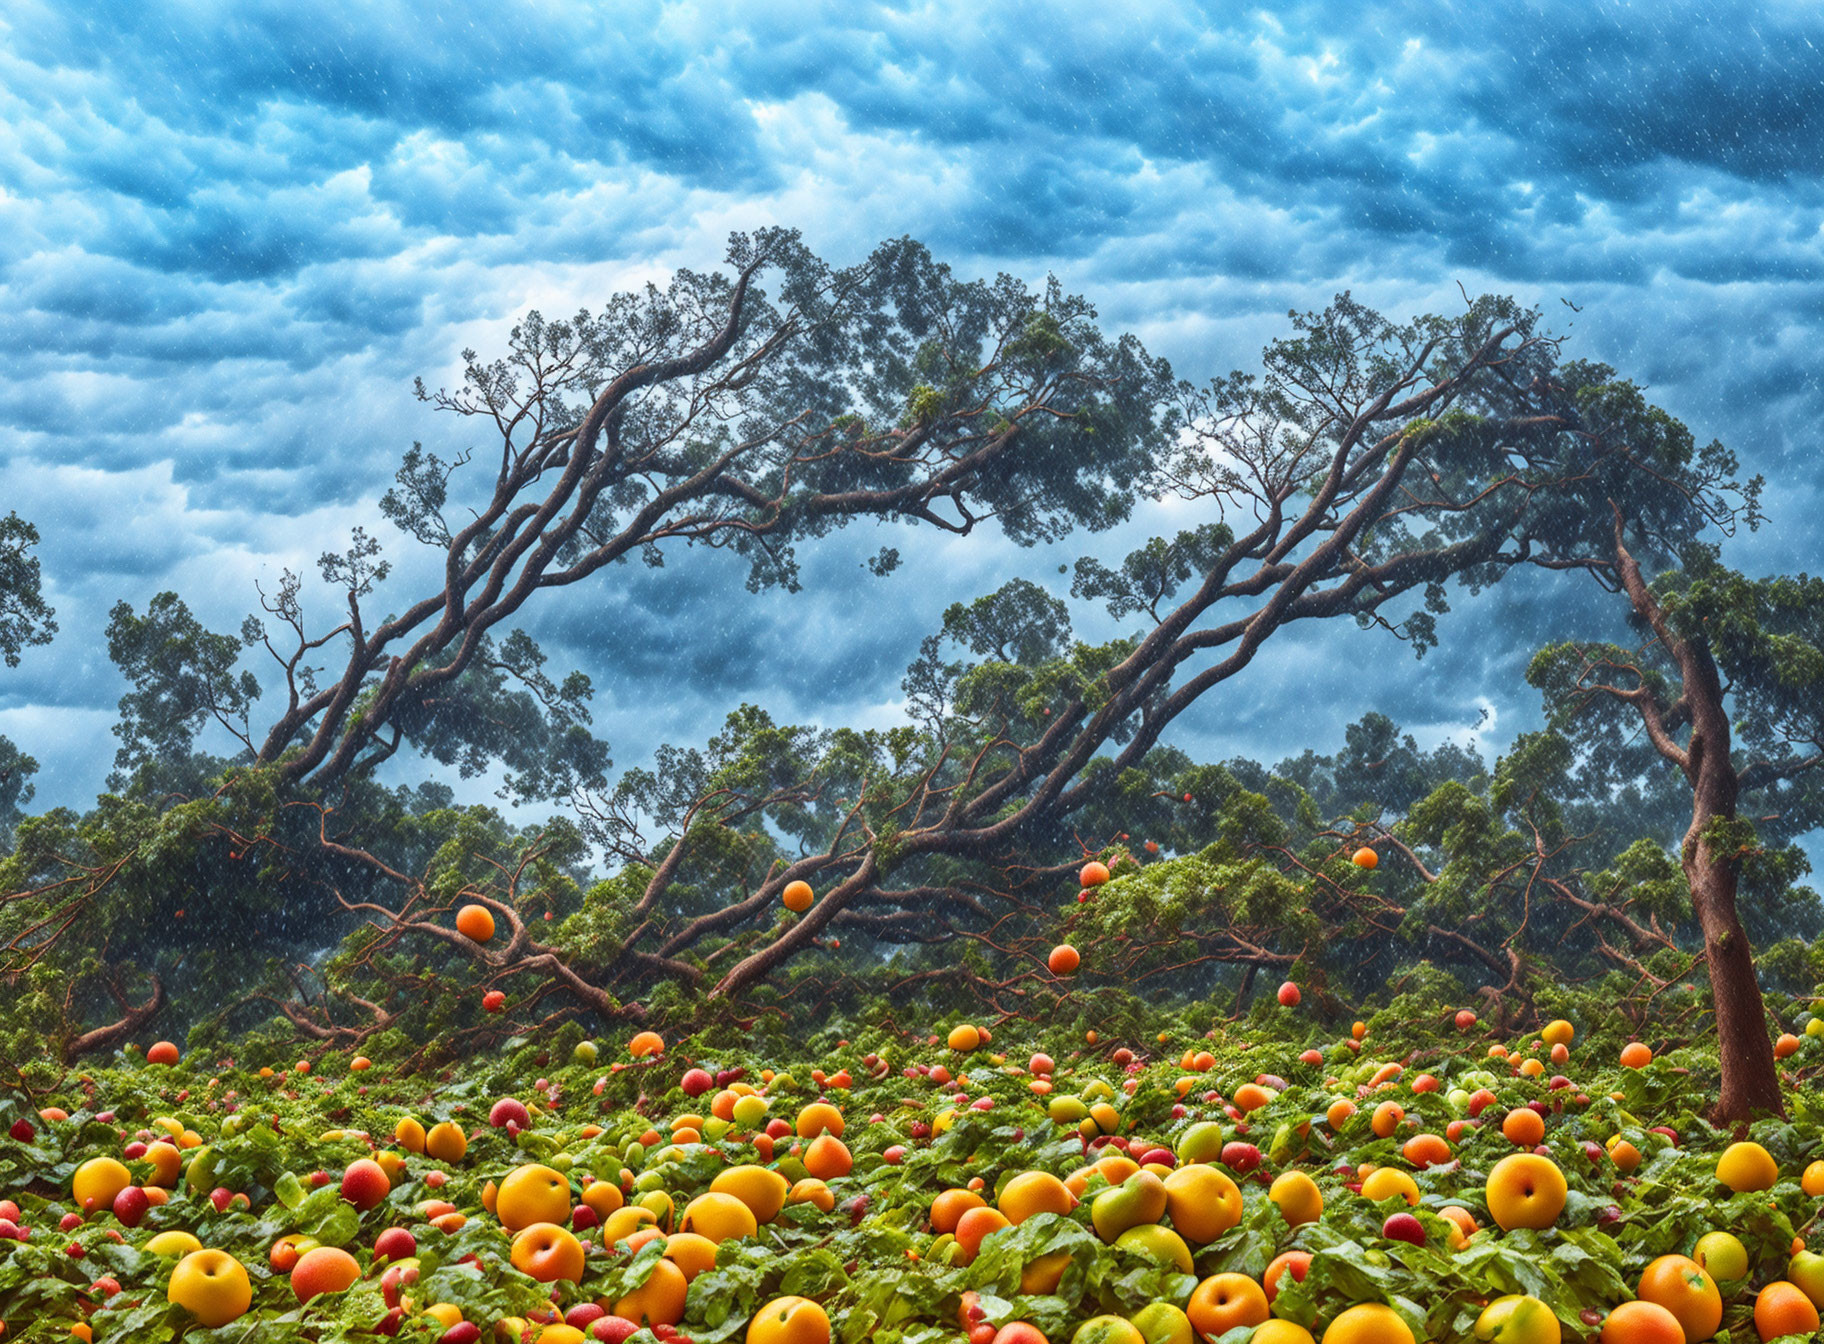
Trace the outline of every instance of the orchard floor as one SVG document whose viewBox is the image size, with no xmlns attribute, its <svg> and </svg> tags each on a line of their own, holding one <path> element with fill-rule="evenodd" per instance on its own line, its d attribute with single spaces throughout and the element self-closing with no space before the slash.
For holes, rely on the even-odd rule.
<svg viewBox="0 0 1824 1344">
<path fill-rule="evenodd" d="M 1714 1055 L 1700 1043 L 1628 1068 L 1615 1041 L 1562 1040 L 1568 1025 L 1521 1034 L 1373 1025 L 1358 1042 L 1345 1022 L 1315 1051 L 1308 1019 L 1294 1041 L 1244 1023 L 1207 1037 L 1065 1040 L 1012 1021 L 966 1051 L 971 1031 L 919 1039 L 868 1028 L 822 1050 L 711 1049 L 701 1041 L 633 1039 L 514 1041 L 460 1065 L 426 1068 L 339 1052 L 229 1059 L 199 1050 L 168 1066 L 130 1053 L 69 1068 L 34 1062 L 0 1096 L 0 1309 L 5 1339 L 125 1342 L 616 1339 L 795 1344 L 970 1340 L 972 1344 L 1367 1343 L 1493 1339 L 1515 1344 L 1603 1338 L 1613 1344 L 1815 1337 L 1824 1260 L 1801 1249 L 1824 1203 L 1824 1129 L 1808 1077 L 1818 1038 L 1787 1059 L 1789 1117 L 1722 1134 L 1700 1120 L 1714 1086 Z"/>
</svg>

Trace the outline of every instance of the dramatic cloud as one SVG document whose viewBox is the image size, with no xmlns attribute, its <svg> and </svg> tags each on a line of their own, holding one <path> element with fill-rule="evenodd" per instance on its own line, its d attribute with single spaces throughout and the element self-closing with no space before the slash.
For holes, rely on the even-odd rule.
<svg viewBox="0 0 1824 1344">
<path fill-rule="evenodd" d="M 26 0 L 0 21 L 0 467 L 5 506 L 35 519 L 63 635 L 0 682 L 0 728 L 46 761 L 40 801 L 83 802 L 107 770 L 115 679 L 100 638 L 109 605 L 176 587 L 218 628 L 231 628 L 283 567 L 304 568 L 375 510 L 402 447 L 461 444 L 461 430 L 411 399 L 410 378 L 448 379 L 464 346 L 489 351 L 529 306 L 563 313 L 682 265 L 713 265 L 728 230 L 787 222 L 833 260 L 852 261 L 879 237 L 914 234 L 965 273 L 1056 274 L 1194 378 L 1249 364 L 1291 308 L 1315 308 L 1343 288 L 1400 316 L 1460 304 L 1459 284 L 1537 302 L 1580 354 L 1609 361 L 1769 477 L 1772 525 L 1735 552 L 1750 566 L 1816 567 L 1823 497 L 1810 436 L 1824 409 L 1815 356 L 1824 329 L 1824 14 L 1801 3 L 1674 5 L 1357 6 L 997 5 L 322 4 L 295 0 Z M 662 738 L 697 739 L 743 698 L 790 717 L 885 723 L 895 716 L 900 672 L 945 605 L 1025 573 L 1067 590 L 1057 568 L 1088 548 L 1112 556 L 1180 518 L 1161 504 L 1118 532 L 1025 552 L 993 538 L 906 541 L 865 525 L 806 552 L 806 592 L 749 596 L 725 556 L 679 555 L 661 572 L 625 566 L 583 600 L 537 616 L 554 657 L 591 671 L 618 761 L 638 761 Z M 1492 750 L 1535 717 L 1519 673 L 1529 650 L 1583 609 L 1516 582 L 1451 616 L 1440 651 L 1416 665 L 1372 632 L 1292 631 L 1183 729 L 1194 751 L 1268 756 L 1333 743 L 1346 720 L 1380 707 L 1431 739 L 1480 730 Z M 907 568 L 877 581 L 861 565 L 885 541 L 901 545 Z M 408 584 L 419 561 L 385 528 Z"/>
</svg>

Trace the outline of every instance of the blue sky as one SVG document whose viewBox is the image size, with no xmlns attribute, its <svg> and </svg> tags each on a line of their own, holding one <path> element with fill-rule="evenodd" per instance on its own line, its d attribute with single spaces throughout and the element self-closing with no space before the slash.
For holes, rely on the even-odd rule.
<svg viewBox="0 0 1824 1344">
<path fill-rule="evenodd" d="M 233 629 L 283 567 L 305 569 L 355 523 L 379 524 L 409 586 L 417 561 L 375 508 L 404 447 L 459 448 L 460 429 L 412 400 L 410 378 L 447 381 L 465 345 L 488 353 L 529 306 L 564 313 L 681 265 L 712 265 L 730 229 L 790 223 L 832 261 L 855 261 L 880 238 L 912 233 L 963 273 L 1056 274 L 1194 379 L 1250 365 L 1286 315 L 1347 289 L 1399 316 L 1456 306 L 1459 288 L 1508 292 L 1549 309 L 1575 354 L 1615 363 L 1706 437 L 1722 437 L 1769 478 L 1769 527 L 1731 552 L 1748 568 L 1819 568 L 1824 271 L 1824 11 L 1809 3 L 1208 6 L 1112 4 L 321 4 L 298 0 L 16 2 L 0 20 L 0 504 L 36 521 L 61 637 L 0 678 L 0 729 L 42 761 L 39 803 L 84 803 L 108 771 L 118 679 L 104 652 L 107 608 L 175 587 L 216 628 Z M 860 527 L 807 552 L 804 593 L 753 597 L 715 556 L 625 575 L 530 623 L 558 663 L 589 670 L 617 763 L 636 764 L 661 740 L 697 740 L 743 699 L 801 721 L 892 723 L 902 670 L 945 606 L 1021 574 L 1043 579 L 1087 549 L 1117 558 L 1145 535 L 1190 521 L 1162 504 L 1114 535 L 1076 537 L 1034 554 L 994 538 L 897 540 Z M 1488 706 L 1482 744 L 1496 750 L 1537 716 L 1519 669 L 1542 638 L 1599 627 L 1559 586 L 1511 584 L 1459 609 L 1425 662 L 1355 629 L 1292 631 L 1186 724 L 1180 740 L 1208 758 L 1332 747 L 1349 719 L 1380 708 L 1429 740 L 1465 734 Z M 884 582 L 859 567 L 886 540 L 910 562 Z"/>
</svg>

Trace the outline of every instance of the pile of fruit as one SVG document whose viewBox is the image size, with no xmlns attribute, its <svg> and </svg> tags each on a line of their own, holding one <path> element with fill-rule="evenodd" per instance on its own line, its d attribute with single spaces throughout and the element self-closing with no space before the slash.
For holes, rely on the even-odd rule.
<svg viewBox="0 0 1824 1344">
<path fill-rule="evenodd" d="M 1414 1344 L 1417 1340 L 1671 1344 L 1814 1339 L 1824 1298 L 1824 1258 L 1803 1248 L 1824 1203 L 1819 1118 L 1795 1089 L 1790 1118 L 1727 1134 L 1706 1125 L 1702 1053 L 1581 1045 L 1563 1020 L 1517 1041 L 1496 1041 L 1464 1010 L 1454 1041 L 1394 1040 L 1398 1023 L 1316 1045 L 1255 1031 L 1140 1042 L 1005 1040 L 1019 1022 L 911 1037 L 879 1029 L 790 1068 L 644 1032 L 616 1045 L 612 1063 L 584 1041 L 563 1060 L 531 1041 L 441 1078 L 334 1052 L 280 1067 L 188 1058 L 161 1042 L 144 1057 L 0 1093 L 0 1339 L 361 1341 L 366 1340 L 802 1344 L 1066 1344 Z M 1288 984 L 1275 1011 L 1292 1016 L 1301 996 Z"/>
</svg>

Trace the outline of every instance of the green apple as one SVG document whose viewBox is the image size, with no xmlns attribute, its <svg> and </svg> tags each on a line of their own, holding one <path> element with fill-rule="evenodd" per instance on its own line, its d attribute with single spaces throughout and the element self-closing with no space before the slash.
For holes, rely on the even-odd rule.
<svg viewBox="0 0 1824 1344">
<path fill-rule="evenodd" d="M 1047 1111 L 1052 1123 L 1061 1125 L 1078 1123 L 1088 1115 L 1088 1105 L 1076 1096 L 1054 1096 L 1048 1104 Z"/>
<path fill-rule="evenodd" d="M 1816 1305 L 1824 1305 L 1824 1256 L 1807 1250 L 1802 1250 L 1793 1256 L 1789 1264 L 1787 1279 L 1798 1287 Z"/>
<path fill-rule="evenodd" d="M 1071 1344 L 1146 1344 L 1145 1336 L 1130 1321 L 1115 1315 L 1103 1315 L 1090 1318 L 1080 1325 L 1071 1338 Z"/>
<path fill-rule="evenodd" d="M 1479 1341 L 1492 1341 L 1496 1344 L 1560 1344 L 1562 1333 L 1559 1321 L 1549 1306 L 1539 1299 L 1524 1295 L 1510 1295 L 1496 1299 L 1479 1315 L 1474 1328 L 1474 1338 Z"/>
<path fill-rule="evenodd" d="M 1176 1153 L 1180 1163 L 1212 1163 L 1218 1161 L 1225 1139 L 1221 1126 L 1214 1121 L 1203 1121 L 1192 1125 L 1181 1135 L 1176 1146 Z"/>
<path fill-rule="evenodd" d="M 1470 1101 L 1471 1093 L 1461 1088 L 1453 1088 L 1446 1095 L 1446 1099 L 1453 1112 L 1460 1114 L 1466 1112 Z"/>
<path fill-rule="evenodd" d="M 1139 1171 L 1134 1173 L 1119 1185 L 1103 1191 L 1095 1196 L 1091 1208 L 1091 1221 L 1098 1235 L 1105 1241 L 1113 1241 L 1128 1229 L 1155 1222 L 1166 1212 L 1167 1194 L 1162 1181 L 1151 1172 Z"/>
<path fill-rule="evenodd" d="M 1728 1232 L 1715 1231 L 1702 1236 L 1695 1245 L 1693 1259 L 1718 1282 L 1744 1278 L 1749 1270 L 1749 1258 L 1745 1247 L 1740 1240 Z"/>
<path fill-rule="evenodd" d="M 1178 1307 L 1166 1302 L 1154 1302 L 1129 1318 L 1132 1325 L 1139 1330 L 1147 1344 L 1195 1344 L 1195 1336 L 1188 1316 Z"/>
<path fill-rule="evenodd" d="M 593 1041 L 583 1040 L 573 1047 L 572 1056 L 574 1062 L 587 1066 L 595 1064 L 599 1053 L 598 1047 Z"/>
<path fill-rule="evenodd" d="M 1155 1223 L 1147 1223 L 1134 1226 L 1123 1232 L 1115 1240 L 1115 1245 L 1123 1250 L 1148 1252 L 1163 1262 L 1173 1264 L 1183 1273 L 1193 1273 L 1193 1260 L 1189 1247 L 1178 1232 Z M 1151 1342 L 1153 1337 L 1136 1315 L 1134 1319 Z"/>
</svg>

